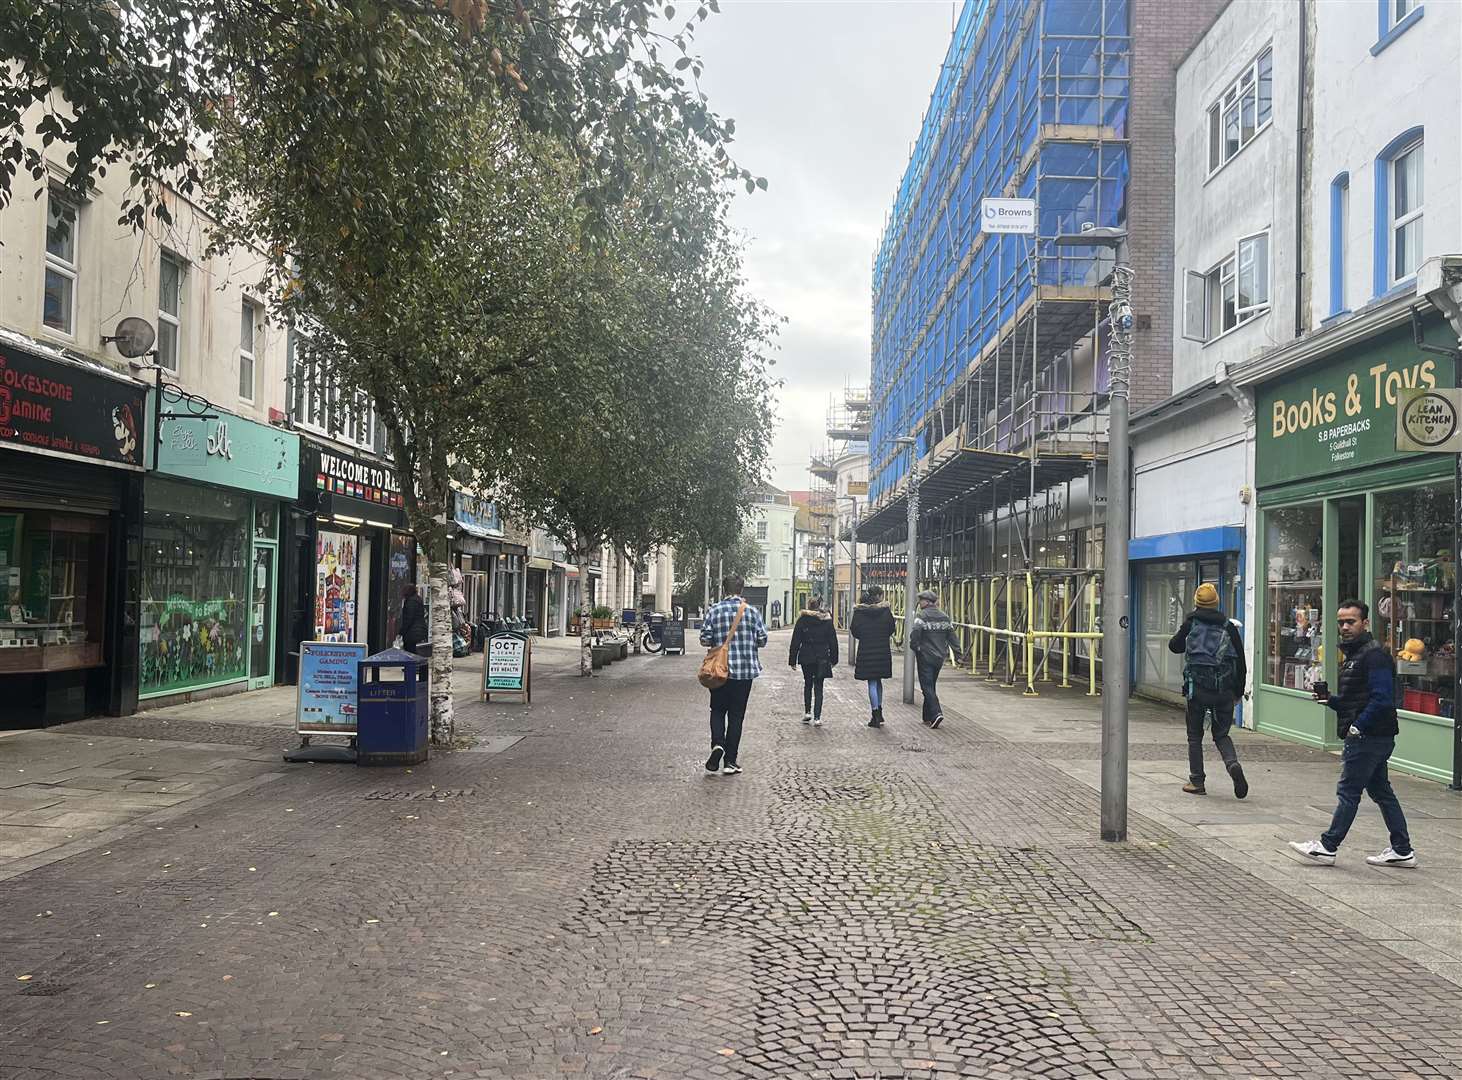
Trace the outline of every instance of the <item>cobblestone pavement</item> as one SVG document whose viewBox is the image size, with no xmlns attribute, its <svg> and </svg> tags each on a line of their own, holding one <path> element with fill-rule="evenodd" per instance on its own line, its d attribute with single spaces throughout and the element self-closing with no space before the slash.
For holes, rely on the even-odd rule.
<svg viewBox="0 0 1462 1080">
<path fill-rule="evenodd" d="M 963 716 L 930 733 L 911 709 L 889 703 L 886 729 L 867 730 L 859 685 L 841 676 L 830 684 L 825 727 L 800 723 L 800 688 L 781 667 L 755 688 L 740 777 L 704 776 L 704 693 L 693 684 L 694 658 L 646 658 L 616 666 L 591 684 L 556 679 L 532 707 L 494 705 L 473 719 L 484 735 L 525 736 L 503 754 L 446 754 L 415 770 L 313 767 L 0 884 L 0 1076 L 28 1078 L 597 1077 L 612 1078 L 1135 1077 L 1455 1077 L 1462 1073 L 1457 986 L 1139 816 L 1127 846 L 1094 841 L 1097 797 L 1056 768 Z"/>
</svg>

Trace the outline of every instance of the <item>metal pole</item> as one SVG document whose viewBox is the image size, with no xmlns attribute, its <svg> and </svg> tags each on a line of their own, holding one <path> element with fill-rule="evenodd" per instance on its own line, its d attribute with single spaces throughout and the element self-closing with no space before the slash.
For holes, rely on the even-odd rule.
<svg viewBox="0 0 1462 1080">
<path fill-rule="evenodd" d="M 859 514 L 857 498 L 852 496 L 853 514 L 851 528 L 850 591 L 849 600 L 847 662 L 850 666 L 856 662 L 856 643 L 851 630 L 851 614 L 854 605 L 857 601 L 858 589 L 857 537 L 859 521 Z"/>
<path fill-rule="evenodd" d="M 915 700 L 915 667 L 911 635 L 916 605 L 917 579 L 917 549 L 918 505 L 919 501 L 916 441 L 909 436 L 901 440 L 908 446 L 910 460 L 908 488 L 907 549 L 907 561 L 904 605 L 902 702 L 912 705 Z"/>
<path fill-rule="evenodd" d="M 1130 660 L 1129 615 L 1130 596 L 1128 566 L 1130 532 L 1128 419 L 1134 319 L 1131 307 L 1132 272 L 1127 257 L 1126 238 L 1117 245 L 1109 318 L 1112 329 L 1112 350 L 1107 473 L 1108 507 L 1104 536 L 1102 642 L 1103 680 L 1101 762 L 1101 839 L 1118 843 L 1127 839 L 1128 799 L 1128 745 Z"/>
</svg>

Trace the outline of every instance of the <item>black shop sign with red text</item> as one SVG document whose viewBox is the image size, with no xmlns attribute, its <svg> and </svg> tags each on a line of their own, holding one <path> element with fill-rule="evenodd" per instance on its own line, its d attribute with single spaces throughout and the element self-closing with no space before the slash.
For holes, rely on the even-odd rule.
<svg viewBox="0 0 1462 1080">
<path fill-rule="evenodd" d="M 139 384 L 88 372 L 82 367 L 38 356 L 0 341 L 0 446 L 139 470 L 143 467 L 144 448 L 143 437 L 145 389 Z"/>
</svg>

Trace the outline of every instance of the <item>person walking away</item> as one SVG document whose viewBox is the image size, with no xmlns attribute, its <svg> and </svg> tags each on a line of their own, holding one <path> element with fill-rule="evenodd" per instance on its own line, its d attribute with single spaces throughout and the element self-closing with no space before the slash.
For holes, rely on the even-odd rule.
<svg viewBox="0 0 1462 1080">
<path fill-rule="evenodd" d="M 710 607 L 700 632 L 700 643 L 707 648 L 716 648 L 729 640 L 728 659 L 729 680 L 710 692 L 710 722 L 711 750 L 704 767 L 708 774 L 732 775 L 740 773 L 739 748 L 749 696 L 754 680 L 762 674 L 758 651 L 769 643 L 767 630 L 759 611 L 743 598 L 744 582 L 740 576 L 728 575 L 723 582 L 724 598 Z"/>
<path fill-rule="evenodd" d="M 1182 791 L 1197 795 L 1206 795 L 1203 743 L 1206 716 L 1212 714 L 1211 735 L 1232 781 L 1236 799 L 1243 800 L 1250 790 L 1229 732 L 1234 724 L 1235 706 L 1246 684 L 1247 670 L 1242 640 L 1238 627 L 1221 612 L 1216 586 L 1204 581 L 1194 592 L 1194 608 L 1167 644 L 1170 652 L 1184 656 L 1183 679 L 1190 776 Z"/>
<path fill-rule="evenodd" d="M 1341 774 L 1337 787 L 1338 802 L 1328 830 L 1317 840 L 1290 842 L 1290 847 L 1310 861 L 1331 866 L 1355 818 L 1363 791 L 1378 805 L 1389 833 L 1390 846 L 1365 860 L 1371 865 L 1412 868 L 1418 865 L 1403 810 L 1389 780 L 1387 766 L 1399 730 L 1395 705 L 1395 661 L 1370 633 L 1368 604 L 1354 599 L 1342 601 L 1337 616 L 1342 658 L 1335 695 L 1329 694 L 1323 681 L 1313 687 L 1314 698 L 1337 713 L 1337 736 L 1344 740 Z"/>
<path fill-rule="evenodd" d="M 821 727 L 824 696 L 824 681 L 831 676 L 833 667 L 839 662 L 838 636 L 830 614 L 819 598 L 814 598 L 810 607 L 801 611 L 794 625 L 789 652 L 789 664 L 793 667 L 801 666 L 804 680 L 804 722 Z"/>
<path fill-rule="evenodd" d="M 850 624 L 850 632 L 858 644 L 854 668 L 854 679 L 867 682 L 871 714 L 868 727 L 879 728 L 883 726 L 882 700 L 882 680 L 892 678 L 891 638 L 895 631 L 895 621 L 880 587 L 872 585 L 862 593 L 861 602 L 855 607 Z"/>
<path fill-rule="evenodd" d="M 937 681 L 943 665 L 954 649 L 954 627 L 950 617 L 937 606 L 938 596 L 933 590 L 924 590 L 918 594 L 918 610 L 914 619 L 910 638 L 914 655 L 919 685 L 923 696 L 922 711 L 922 723 L 931 728 L 938 728 L 944 719 L 937 694 Z"/>
<path fill-rule="evenodd" d="M 401 594 L 402 598 L 399 624 L 403 649 L 408 652 L 415 653 L 420 644 L 428 638 L 428 632 L 424 604 L 415 585 L 408 583 L 402 587 Z"/>
</svg>

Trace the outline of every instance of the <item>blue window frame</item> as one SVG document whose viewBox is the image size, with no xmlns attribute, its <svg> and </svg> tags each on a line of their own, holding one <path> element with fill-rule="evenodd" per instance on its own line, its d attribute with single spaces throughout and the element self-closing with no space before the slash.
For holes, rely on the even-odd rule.
<svg viewBox="0 0 1462 1080">
<path fill-rule="evenodd" d="M 1348 172 L 1342 172 L 1332 180 L 1330 191 L 1330 317 L 1348 311 L 1345 294 L 1347 245 L 1349 230 L 1349 194 L 1350 180 Z"/>
<path fill-rule="evenodd" d="M 1398 135 L 1376 156 L 1374 169 L 1373 274 L 1374 297 L 1384 296 L 1414 272 L 1421 256 L 1423 126 L 1417 126 Z M 1402 168 L 1399 183 L 1397 179 L 1398 162 Z"/>
<path fill-rule="evenodd" d="M 1377 55 L 1420 20 L 1424 14 L 1424 5 L 1421 0 L 1377 0 L 1378 8 L 1378 39 L 1370 50 L 1372 55 Z"/>
</svg>

